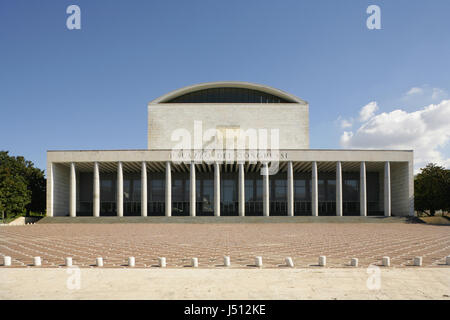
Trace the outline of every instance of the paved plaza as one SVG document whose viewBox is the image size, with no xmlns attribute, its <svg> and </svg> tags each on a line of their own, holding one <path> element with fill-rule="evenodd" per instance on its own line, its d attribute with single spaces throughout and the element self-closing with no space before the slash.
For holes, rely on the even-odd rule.
<svg viewBox="0 0 450 320">
<path fill-rule="evenodd" d="M 74 265 L 89 268 L 94 266 L 96 257 L 103 257 L 105 268 L 125 267 L 129 256 L 136 257 L 136 268 L 156 268 L 159 257 L 167 257 L 167 268 L 180 268 L 189 267 L 192 257 L 197 257 L 199 261 L 199 268 L 222 268 L 223 256 L 231 256 L 231 268 L 254 268 L 254 256 L 263 256 L 263 268 L 284 268 L 285 257 L 291 256 L 296 268 L 318 268 L 318 256 L 323 255 L 327 256 L 327 267 L 338 268 L 350 268 L 350 258 L 359 258 L 359 267 L 366 268 L 369 264 L 381 265 L 382 256 L 389 256 L 393 267 L 412 267 L 414 256 L 423 256 L 423 267 L 434 267 L 449 268 L 445 263 L 445 257 L 450 255 L 450 227 L 410 223 L 231 223 L 209 224 L 166 223 L 88 224 L 81 223 L 71 224 L 60 223 L 55 224 L 38 223 L 33 225 L 0 227 L 0 264 L 3 256 L 10 256 L 12 260 L 12 267 L 32 267 L 33 257 L 38 256 L 42 257 L 42 267 L 52 268 L 63 267 L 65 257 L 72 257 Z"/>
<path fill-rule="evenodd" d="M 56 268 L 15 268 L 3 269 L 0 273 L 0 300 L 13 299 L 159 299 L 167 300 L 176 299 L 200 300 L 205 299 L 235 300 L 240 299 L 258 300 L 263 299 L 291 299 L 295 300 L 324 299 L 330 300 L 341 299 L 388 299 L 415 299 L 450 300 L 450 268 L 380 268 L 379 281 L 371 279 L 375 274 L 368 274 L 365 268 L 346 268 L 273 269 L 201 269 L 183 268 L 173 269 L 91 268 L 76 269 Z"/>
</svg>

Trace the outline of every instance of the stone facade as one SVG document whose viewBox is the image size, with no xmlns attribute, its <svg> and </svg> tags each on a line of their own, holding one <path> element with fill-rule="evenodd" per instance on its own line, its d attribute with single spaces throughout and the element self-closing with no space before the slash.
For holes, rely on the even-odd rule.
<svg viewBox="0 0 450 320">
<path fill-rule="evenodd" d="M 307 102 L 285 92 L 266 86 L 240 82 L 219 82 L 202 84 L 179 89 L 150 102 L 148 106 L 148 150 L 136 150 L 47 151 L 47 216 L 76 216 L 82 213 L 99 216 L 107 214 L 149 216 L 153 214 L 172 215 L 259 215 L 263 216 L 278 215 L 292 216 L 297 215 L 389 215 L 405 216 L 414 214 L 413 199 L 413 151 L 386 150 L 309 150 L 309 106 Z M 208 150 L 209 140 L 204 138 L 205 132 L 213 132 L 216 137 L 226 132 L 239 135 L 251 131 L 268 133 L 266 146 L 262 149 L 260 144 L 245 144 L 242 150 Z M 216 94 L 210 101 L 223 99 L 217 93 L 228 92 L 227 102 L 208 102 L 211 92 Z M 188 149 L 184 143 L 183 150 L 176 150 L 183 136 L 189 137 Z M 277 143 L 272 143 L 271 130 L 277 131 Z M 261 174 L 267 166 L 270 175 Z"/>
</svg>

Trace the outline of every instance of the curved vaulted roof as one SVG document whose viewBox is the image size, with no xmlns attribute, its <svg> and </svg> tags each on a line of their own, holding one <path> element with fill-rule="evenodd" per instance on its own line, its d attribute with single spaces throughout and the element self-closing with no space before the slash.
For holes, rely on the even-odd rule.
<svg viewBox="0 0 450 320">
<path fill-rule="evenodd" d="M 293 95 L 278 89 L 264 85 L 256 84 L 247 82 L 231 81 L 225 81 L 223 82 L 210 82 L 193 85 L 181 88 L 168 93 L 150 102 L 150 104 L 173 103 L 230 103 L 250 102 L 251 103 L 259 102 L 259 100 L 255 101 L 255 98 L 242 101 L 238 98 L 244 91 L 254 94 L 253 97 L 259 95 L 257 99 L 261 99 L 261 103 L 290 103 L 307 104 L 307 102 Z M 222 92 L 229 92 L 234 89 L 232 94 L 238 99 L 235 102 L 232 97 L 227 99 L 213 94 L 220 91 L 218 90 L 224 89 Z M 210 97 L 206 95 L 210 93 Z"/>
</svg>

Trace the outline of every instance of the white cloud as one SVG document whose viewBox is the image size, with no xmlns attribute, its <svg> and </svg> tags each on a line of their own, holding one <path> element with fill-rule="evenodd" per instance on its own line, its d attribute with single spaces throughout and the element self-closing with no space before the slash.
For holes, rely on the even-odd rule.
<svg viewBox="0 0 450 320">
<path fill-rule="evenodd" d="M 352 126 L 352 122 L 348 120 L 344 119 L 342 119 L 341 122 L 341 127 L 344 128 L 348 128 Z"/>
<path fill-rule="evenodd" d="M 403 99 L 406 101 L 413 99 L 422 99 L 419 101 L 428 101 L 429 103 L 439 101 L 447 98 L 448 96 L 447 92 L 443 89 L 435 87 L 435 88 L 431 87 L 428 85 L 423 85 L 419 87 L 413 87 L 404 94 Z"/>
<path fill-rule="evenodd" d="M 378 109 L 377 103 L 375 102 L 371 102 L 365 106 L 360 110 L 359 115 L 359 120 L 362 122 L 366 121 L 373 117 L 375 113 Z"/>
<path fill-rule="evenodd" d="M 405 94 L 408 96 L 418 94 L 422 94 L 424 90 L 422 88 L 418 87 L 413 87 Z"/>
<path fill-rule="evenodd" d="M 348 120 L 339 116 L 336 121 L 340 128 L 345 129 L 351 127 L 352 127 L 353 123 L 353 119 Z"/>
<path fill-rule="evenodd" d="M 388 113 L 384 112 L 370 117 L 365 121 L 361 125 L 355 132 L 351 131 L 344 131 L 340 139 L 341 147 L 352 148 L 383 149 L 397 149 L 414 150 L 415 162 L 416 170 L 430 162 L 433 162 L 450 168 L 450 158 L 445 157 L 441 149 L 448 144 L 450 140 L 450 100 L 444 100 L 437 104 L 432 104 L 413 112 L 408 112 L 400 109 L 394 110 Z M 361 109 L 360 115 L 363 110 L 366 106 Z"/>
<path fill-rule="evenodd" d="M 433 100 L 437 100 L 445 98 L 447 95 L 446 91 L 442 89 L 438 88 L 433 88 L 432 93 L 432 98 Z"/>
</svg>

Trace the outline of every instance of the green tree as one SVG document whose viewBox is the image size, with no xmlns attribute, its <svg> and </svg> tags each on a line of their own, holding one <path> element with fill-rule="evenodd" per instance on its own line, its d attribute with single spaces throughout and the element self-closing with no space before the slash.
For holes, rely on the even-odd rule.
<svg viewBox="0 0 450 320">
<path fill-rule="evenodd" d="M 4 167 L 0 167 L 0 211 L 3 217 L 14 216 L 22 213 L 26 210 L 25 208 L 31 201 L 31 192 L 27 189 L 27 185 L 25 179 L 19 175 L 14 175 L 9 168 Z"/>
<path fill-rule="evenodd" d="M 8 186 L 14 186 L 18 188 L 18 194 L 15 196 L 19 196 L 22 185 L 24 183 L 30 197 L 29 201 L 25 201 L 25 211 L 27 214 L 31 211 L 35 212 L 44 213 L 45 212 L 46 192 L 46 181 L 44 175 L 44 171 L 34 167 L 34 164 L 21 156 L 14 157 L 9 155 L 7 151 L 0 151 L 0 170 L 3 170 L 4 174 L 2 179 L 6 179 L 8 185 L 6 185 L 4 181 L 3 188 L 9 188 Z M 11 190 L 7 191 L 0 188 L 0 193 L 12 195 Z M 18 213 L 17 210 L 11 212 Z"/>
<path fill-rule="evenodd" d="M 429 210 L 431 216 L 435 215 L 436 210 L 440 210 L 449 211 L 450 207 L 450 170 L 449 170 L 431 163 L 424 168 L 422 168 L 420 173 L 416 175 L 414 183 L 415 205 L 416 210 L 423 212 Z"/>
</svg>

